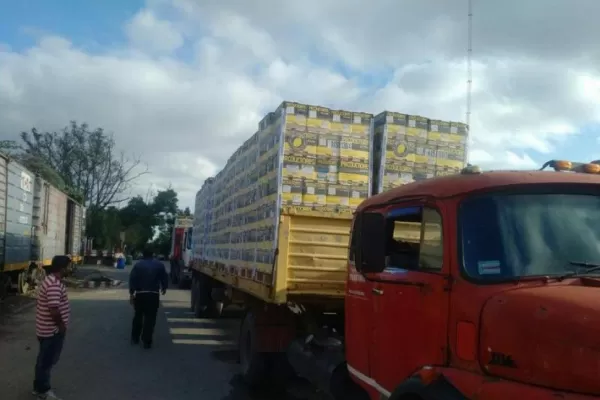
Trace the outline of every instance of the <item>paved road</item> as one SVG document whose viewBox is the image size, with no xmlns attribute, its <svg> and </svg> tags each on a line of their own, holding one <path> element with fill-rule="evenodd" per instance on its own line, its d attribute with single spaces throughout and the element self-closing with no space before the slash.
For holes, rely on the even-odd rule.
<svg viewBox="0 0 600 400">
<path fill-rule="evenodd" d="M 116 289 L 93 289 L 70 291 L 72 317 L 63 355 L 54 372 L 53 385 L 60 396 L 67 400 L 124 399 L 165 400 L 207 399 L 240 400 L 312 400 L 318 397 L 305 385 L 297 385 L 287 394 L 249 393 L 237 376 L 235 344 L 239 321 L 236 314 L 219 320 L 195 319 L 189 311 L 189 291 L 171 289 L 163 299 L 158 317 L 153 349 L 149 351 L 129 344 L 129 332 L 132 313 L 125 287 Z M 0 386 L 3 399 L 11 400 L 30 399 L 31 382 L 37 345 L 34 335 L 34 309 L 29 309 L 0 322 Z M 110 271 L 116 279 L 126 279 L 127 271 Z"/>
</svg>

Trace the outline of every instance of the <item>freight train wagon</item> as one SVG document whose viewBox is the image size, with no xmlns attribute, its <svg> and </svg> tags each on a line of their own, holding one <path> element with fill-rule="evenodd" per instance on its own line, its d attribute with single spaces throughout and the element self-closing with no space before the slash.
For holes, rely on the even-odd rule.
<svg viewBox="0 0 600 400">
<path fill-rule="evenodd" d="M 82 262 L 81 251 L 85 209 L 81 205 L 64 193 L 7 156 L 0 154 L 0 295 L 14 287 L 21 293 L 27 292 L 33 283 L 44 274 L 44 267 L 49 266 L 54 255 L 70 255 L 75 263 Z"/>
</svg>

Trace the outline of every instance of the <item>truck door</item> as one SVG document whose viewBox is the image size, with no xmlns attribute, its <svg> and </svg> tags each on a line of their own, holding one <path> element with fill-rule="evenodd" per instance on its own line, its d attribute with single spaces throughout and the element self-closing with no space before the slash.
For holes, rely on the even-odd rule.
<svg viewBox="0 0 600 400">
<path fill-rule="evenodd" d="M 445 363 L 447 342 L 447 322 L 449 306 L 449 294 L 447 288 L 447 276 L 450 268 L 443 260 L 444 250 L 442 228 L 442 211 L 435 206 L 407 205 L 388 209 L 386 216 L 386 226 L 388 230 L 388 242 L 386 248 L 386 269 L 381 273 L 368 275 L 372 281 L 374 327 L 372 342 L 371 374 L 373 379 L 382 390 L 390 392 L 408 377 L 423 366 L 435 364 L 439 365 Z"/>
</svg>

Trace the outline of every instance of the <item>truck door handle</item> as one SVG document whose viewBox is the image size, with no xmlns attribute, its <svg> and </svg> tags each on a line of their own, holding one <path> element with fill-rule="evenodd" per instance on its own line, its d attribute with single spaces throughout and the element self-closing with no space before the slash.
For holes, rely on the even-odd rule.
<svg viewBox="0 0 600 400">
<path fill-rule="evenodd" d="M 384 291 L 381 289 L 373 288 L 372 291 L 373 294 L 378 295 L 383 295 Z"/>
</svg>

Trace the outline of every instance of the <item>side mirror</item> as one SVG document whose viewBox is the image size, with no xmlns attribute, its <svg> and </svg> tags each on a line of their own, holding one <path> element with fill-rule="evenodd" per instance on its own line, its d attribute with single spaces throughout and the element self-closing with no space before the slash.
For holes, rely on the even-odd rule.
<svg viewBox="0 0 600 400">
<path fill-rule="evenodd" d="M 358 218 L 356 226 L 358 230 L 357 240 L 356 269 L 361 272 L 382 272 L 385 268 L 386 246 L 386 221 L 384 216 L 379 213 L 364 213 Z"/>
</svg>

